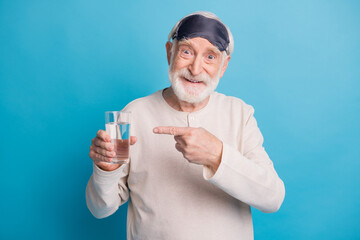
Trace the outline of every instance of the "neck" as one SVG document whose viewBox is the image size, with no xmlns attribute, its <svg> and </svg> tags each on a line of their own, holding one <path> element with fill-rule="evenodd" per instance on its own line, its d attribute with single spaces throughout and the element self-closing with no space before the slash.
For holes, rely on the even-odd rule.
<svg viewBox="0 0 360 240">
<path fill-rule="evenodd" d="M 194 112 L 199 110 L 205 107 L 209 101 L 210 97 L 209 95 L 204 101 L 197 103 L 190 103 L 183 101 L 179 100 L 175 94 L 172 88 L 170 87 L 171 88 L 166 88 L 162 93 L 163 96 L 168 105 L 175 109 L 175 110 L 185 112 Z"/>
</svg>

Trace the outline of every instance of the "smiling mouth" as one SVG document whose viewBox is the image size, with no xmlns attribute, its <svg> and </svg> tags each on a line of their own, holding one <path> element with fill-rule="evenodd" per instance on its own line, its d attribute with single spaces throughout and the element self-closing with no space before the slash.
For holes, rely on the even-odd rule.
<svg viewBox="0 0 360 240">
<path fill-rule="evenodd" d="M 191 83 L 203 83 L 201 81 L 197 81 L 189 79 L 188 79 L 184 77 L 185 80 Z"/>
</svg>

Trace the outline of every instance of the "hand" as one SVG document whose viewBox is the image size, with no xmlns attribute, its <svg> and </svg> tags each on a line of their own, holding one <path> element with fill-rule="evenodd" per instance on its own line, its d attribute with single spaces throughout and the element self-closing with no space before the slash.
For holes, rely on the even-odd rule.
<svg viewBox="0 0 360 240">
<path fill-rule="evenodd" d="M 153 129 L 153 132 L 157 134 L 164 134 L 173 135 L 176 142 L 175 147 L 178 151 L 182 153 L 187 160 L 192 163 L 204 165 L 208 167 L 215 173 L 221 161 L 222 151 L 223 146 L 221 141 L 216 137 L 212 134 L 203 128 L 180 127 L 176 127 L 166 126 L 168 127 L 161 126 Z"/>
<path fill-rule="evenodd" d="M 105 131 L 101 130 L 99 130 L 96 137 L 92 139 L 92 143 L 90 147 L 89 157 L 90 155 L 90 157 L 97 166 L 103 170 L 108 171 L 112 171 L 120 167 L 123 164 L 115 164 L 109 163 L 115 155 L 114 146 L 111 142 L 111 138 L 110 137 Z M 134 145 L 137 141 L 136 137 L 132 136 L 130 138 L 130 145 Z"/>
</svg>

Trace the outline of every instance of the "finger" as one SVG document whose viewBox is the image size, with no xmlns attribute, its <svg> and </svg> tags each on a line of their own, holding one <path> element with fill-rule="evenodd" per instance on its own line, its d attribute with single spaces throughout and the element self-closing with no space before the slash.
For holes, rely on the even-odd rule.
<svg viewBox="0 0 360 240">
<path fill-rule="evenodd" d="M 183 136 L 174 136 L 175 141 L 183 146 L 187 146 L 187 144 Z"/>
<path fill-rule="evenodd" d="M 189 128 L 188 127 L 184 127 L 166 126 L 160 126 L 153 129 L 153 132 L 157 134 L 166 134 L 171 135 L 178 136 L 186 134 L 189 130 Z"/>
<path fill-rule="evenodd" d="M 115 156 L 115 152 L 113 151 L 109 151 L 105 149 L 97 147 L 93 147 L 92 150 L 93 150 L 97 153 L 105 157 L 109 157 L 111 158 Z"/>
<path fill-rule="evenodd" d="M 177 143 L 176 142 L 175 147 L 179 152 L 183 152 L 183 147 L 182 149 L 181 144 Z"/>
<path fill-rule="evenodd" d="M 110 151 L 114 149 L 114 147 L 112 143 L 110 142 L 106 142 L 101 139 L 97 137 L 95 138 L 94 138 L 92 142 L 95 147 L 98 147 L 109 150 Z"/>
<path fill-rule="evenodd" d="M 99 130 L 97 133 L 97 137 L 103 140 L 104 141 L 109 142 L 111 141 L 111 137 L 103 130 Z"/>
<path fill-rule="evenodd" d="M 95 163 L 100 162 L 110 162 L 112 161 L 112 157 L 106 157 L 100 154 L 93 150 L 91 150 L 89 154 L 90 157 Z"/>
<path fill-rule="evenodd" d="M 137 141 L 137 138 L 135 136 L 131 136 L 130 139 L 130 145 L 134 145 Z"/>
</svg>

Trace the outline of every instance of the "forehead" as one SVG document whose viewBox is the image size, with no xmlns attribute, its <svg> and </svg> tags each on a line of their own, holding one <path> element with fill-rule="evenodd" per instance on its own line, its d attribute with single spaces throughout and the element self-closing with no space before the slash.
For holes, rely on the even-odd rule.
<svg viewBox="0 0 360 240">
<path fill-rule="evenodd" d="M 197 50 L 212 51 L 218 53 L 220 53 L 220 50 L 209 41 L 207 39 L 199 37 L 195 37 L 197 38 L 185 39 L 183 39 L 178 42 L 178 46 L 188 46 L 192 48 Z"/>
</svg>

